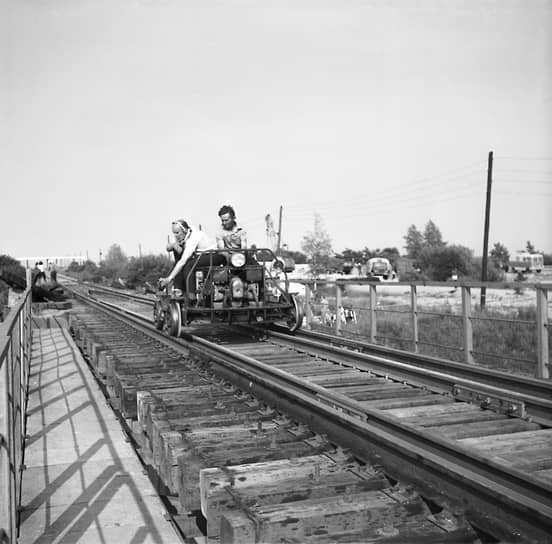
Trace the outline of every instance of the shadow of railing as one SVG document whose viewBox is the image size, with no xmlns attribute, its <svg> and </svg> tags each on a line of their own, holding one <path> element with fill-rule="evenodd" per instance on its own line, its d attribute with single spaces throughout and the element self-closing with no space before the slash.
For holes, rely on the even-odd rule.
<svg viewBox="0 0 552 544">
<path fill-rule="evenodd" d="M 42 338 L 49 333 L 53 346 L 48 345 L 48 369 L 43 373 L 43 361 L 32 362 L 31 378 L 38 379 L 38 385 L 33 387 L 29 413 L 31 418 L 40 418 L 36 425 L 29 420 L 29 428 L 39 427 L 29 438 L 26 447 L 29 455 L 41 457 L 40 462 L 28 467 L 34 479 L 40 478 L 44 483 L 40 492 L 27 500 L 22 513 L 22 537 L 27 529 L 33 527 L 33 542 L 43 544 L 57 542 L 77 542 L 92 530 L 97 533 L 97 542 L 112 544 L 106 534 L 106 525 L 118 525 L 109 521 L 121 507 L 121 502 L 134 501 L 138 518 L 130 526 L 122 510 L 120 522 L 121 530 L 125 530 L 124 542 L 136 544 L 147 542 L 161 543 L 165 541 L 158 530 L 143 494 L 128 469 L 132 462 L 137 463 L 134 452 L 128 447 L 129 459 L 122 457 L 112 438 L 113 433 L 121 433 L 121 441 L 125 443 L 118 421 L 114 418 L 111 429 L 97 403 L 98 390 L 92 391 L 93 378 L 84 367 L 76 362 L 74 367 L 68 363 L 69 359 L 77 361 L 80 355 L 74 348 L 66 329 L 42 329 Z M 56 335 L 61 334 L 71 349 L 56 350 Z M 83 424 L 85 418 L 94 431 L 86 435 Z M 56 352 L 57 365 L 51 368 L 52 350 Z M 63 445 L 55 441 L 63 435 Z M 56 416 L 61 409 L 66 413 L 60 417 Z M 38 522 L 39 532 L 34 529 Z"/>
</svg>

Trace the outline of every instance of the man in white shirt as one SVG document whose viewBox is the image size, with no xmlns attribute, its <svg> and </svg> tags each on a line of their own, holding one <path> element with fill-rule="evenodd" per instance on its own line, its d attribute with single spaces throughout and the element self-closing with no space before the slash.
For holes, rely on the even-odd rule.
<svg viewBox="0 0 552 544">
<path fill-rule="evenodd" d="M 189 225 L 183 218 L 172 222 L 172 230 L 175 240 L 174 242 L 167 245 L 167 251 L 172 251 L 175 257 L 176 263 L 172 270 L 168 276 L 159 280 L 159 287 L 164 288 L 172 282 L 174 282 L 175 288 L 185 290 L 185 283 L 190 267 L 185 266 L 189 261 L 192 265 L 190 258 L 195 251 L 203 251 L 216 249 L 216 244 L 211 241 L 205 232 Z"/>
</svg>

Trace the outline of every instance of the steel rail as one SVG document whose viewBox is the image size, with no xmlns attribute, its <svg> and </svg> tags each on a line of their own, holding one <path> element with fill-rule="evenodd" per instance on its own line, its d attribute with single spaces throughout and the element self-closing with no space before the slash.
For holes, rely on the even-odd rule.
<svg viewBox="0 0 552 544">
<path fill-rule="evenodd" d="M 387 364 L 386 358 L 392 357 L 396 361 L 439 372 L 450 373 L 457 377 L 505 390 L 515 396 L 523 395 L 533 416 L 539 419 L 541 423 L 552 422 L 552 380 L 547 380 L 506 373 L 491 369 L 478 365 L 472 365 L 415 353 L 338 336 L 313 331 L 299 330 L 294 337 L 293 343 L 302 342 L 303 338 L 316 340 L 335 346 L 342 346 L 355 351 L 362 352 L 366 355 L 374 355 L 383 357 L 382 361 L 372 361 Z M 103 292 L 153 305 L 154 301 L 144 296 L 121 292 L 115 289 L 94 285 L 89 287 L 90 291 Z M 451 349 L 462 351 L 462 348 L 443 346 Z M 447 383 L 444 385 L 449 389 L 455 384 Z M 488 355 L 498 357 L 502 355 L 484 353 Z M 268 334 L 277 335 L 276 331 L 272 330 Z M 510 357 L 504 356 L 512 360 L 520 360 Z M 538 407 L 542 399 L 543 407 Z M 396 340 L 405 340 L 400 337 Z"/>
<path fill-rule="evenodd" d="M 146 304 L 153 305 L 155 301 L 152 299 L 143 295 L 134 294 L 107 287 L 94 284 L 86 283 L 81 284 L 90 292 L 100 292 L 120 297 L 125 298 Z"/>
<path fill-rule="evenodd" d="M 268 333 L 270 337 L 294 347 L 302 346 L 324 357 L 335 357 L 339 361 L 348 360 L 351 365 L 363 369 L 370 369 L 387 374 L 393 371 L 398 379 L 402 378 L 412 380 L 451 392 L 454 386 L 462 384 L 466 386 L 482 388 L 494 393 L 501 392 L 525 403 L 529 414 L 543 424 L 552 425 L 552 380 L 534 378 L 505 373 L 480 366 L 466 364 L 367 343 L 322 333 L 301 330 L 293 336 L 271 329 Z"/>
<path fill-rule="evenodd" d="M 80 294 L 83 300 L 101 309 L 115 313 L 130 325 L 182 348 L 187 348 L 201 357 L 215 362 L 223 368 L 240 377 L 244 389 L 253 394 L 263 391 L 270 391 L 275 399 L 281 399 L 304 414 L 308 420 L 314 420 L 312 414 L 321 421 L 321 432 L 332 431 L 345 439 L 345 443 L 352 444 L 355 454 L 389 458 L 397 471 L 405 477 L 409 476 L 422 486 L 432 480 L 437 487 L 452 489 L 457 498 L 477 502 L 492 510 L 500 509 L 505 520 L 514 518 L 522 525 L 552 534 L 552 485 L 538 480 L 513 468 L 500 465 L 491 459 L 408 424 L 401 423 L 397 418 L 372 409 L 367 409 L 356 401 L 299 378 L 289 373 L 193 335 L 186 335 L 186 340 L 167 337 L 153 327 L 144 317 L 129 310 L 121 309 L 113 304 L 90 299 Z M 413 466 L 419 476 L 412 476 Z M 356 355 L 348 350 L 346 355 Z"/>
<path fill-rule="evenodd" d="M 295 333 L 293 343 L 303 342 L 303 338 L 316 340 L 335 346 L 342 346 L 354 351 L 360 351 L 367 355 L 375 355 L 392 358 L 397 361 L 440 372 L 453 373 L 459 377 L 496 387 L 516 394 L 527 395 L 529 403 L 532 398 L 539 397 L 546 401 L 552 402 L 552 380 L 547 380 L 506 373 L 491 369 L 478 365 L 473 365 L 415 353 L 338 336 L 320 332 L 301 330 Z M 144 296 L 127 293 L 101 286 L 93 286 L 88 290 L 103 292 L 154 305 L 154 301 Z M 544 419 L 552 420 L 552 412 L 544 413 Z M 270 330 L 269 334 L 277 336 L 278 331 Z M 551 410 L 552 404 L 547 404 L 544 410 Z M 462 351 L 462 348 L 444 346 L 448 348 Z M 499 357 L 499 354 L 484 354 Z M 507 356 L 505 357 L 514 360 L 518 360 Z M 401 337 L 396 340 L 406 340 Z M 535 417 L 540 417 L 535 412 Z"/>
</svg>

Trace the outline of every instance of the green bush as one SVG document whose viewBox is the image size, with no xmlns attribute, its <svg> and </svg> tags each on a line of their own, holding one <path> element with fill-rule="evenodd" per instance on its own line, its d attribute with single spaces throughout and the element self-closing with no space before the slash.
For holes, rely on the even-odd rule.
<svg viewBox="0 0 552 544">
<path fill-rule="evenodd" d="M 167 276 L 173 265 L 172 261 L 165 255 L 148 255 L 136 258 L 132 257 L 121 274 L 127 286 L 134 288 L 145 285 L 146 282 L 152 285 L 156 284 L 157 280 L 161 277 Z"/>
<path fill-rule="evenodd" d="M 103 278 L 102 273 L 99 267 L 92 261 L 88 260 L 81 264 L 74 261 L 70 264 L 66 270 L 66 273 L 76 278 L 80 281 L 84 281 L 98 283 L 102 282 Z"/>
<path fill-rule="evenodd" d="M 493 265 L 495 263 L 489 262 L 487 266 L 487 281 L 492 282 L 497 282 L 504 281 L 505 277 L 503 270 Z M 467 278 L 465 279 L 470 279 L 474 281 L 481 281 L 482 275 L 482 258 L 478 257 L 472 261 L 470 270 Z"/>
<path fill-rule="evenodd" d="M 472 267 L 473 253 L 471 249 L 458 245 L 450 245 L 452 246 L 430 247 L 424 248 L 419 255 L 418 261 L 424 274 L 435 281 L 447 281 L 455 270 L 459 276 L 469 276 Z"/>
<path fill-rule="evenodd" d="M 17 260 L 8 255 L 2 254 L 0 257 L 0 276 L 3 280 L 4 288 L 0 286 L 0 290 L 7 290 L 8 285 L 14 288 L 21 289 L 25 289 L 26 285 L 26 270 Z"/>
</svg>

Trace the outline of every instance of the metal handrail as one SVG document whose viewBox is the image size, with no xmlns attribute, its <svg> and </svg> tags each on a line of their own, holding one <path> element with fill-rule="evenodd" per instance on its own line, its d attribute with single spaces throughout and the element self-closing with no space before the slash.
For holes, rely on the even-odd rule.
<svg viewBox="0 0 552 544">
<path fill-rule="evenodd" d="M 366 295 L 370 306 L 360 309 L 369 314 L 369 323 L 368 340 L 375 344 L 378 339 L 391 338 L 378 333 L 378 319 L 385 313 L 408 314 L 412 332 L 410 337 L 400 338 L 401 342 L 410 342 L 416 354 L 420 345 L 437 345 L 430 342 L 420 340 L 418 327 L 420 315 L 431 315 L 451 317 L 462 320 L 462 348 L 443 346 L 447 349 L 455 349 L 462 352 L 464 361 L 471 364 L 476 364 L 475 355 L 496 357 L 500 355 L 474 350 L 474 339 L 473 322 L 478 321 L 510 322 L 522 325 L 531 325 L 535 327 L 536 343 L 536 358 L 532 361 L 504 354 L 503 358 L 535 364 L 535 378 L 551 378 L 549 346 L 550 340 L 550 318 L 548 310 L 548 292 L 552 290 L 552 283 L 548 282 L 533 283 L 505 282 L 496 283 L 471 281 L 467 282 L 380 282 L 366 279 L 308 280 L 293 279 L 297 282 L 306 285 L 305 313 L 307 322 L 305 328 L 311 328 L 313 321 L 313 311 L 310 290 L 319 285 L 333 286 L 335 290 L 335 308 L 339 311 L 346 286 L 356 286 L 363 285 L 369 287 L 369 291 Z M 485 315 L 472 314 L 471 288 L 486 288 L 499 290 L 519 288 L 535 290 L 535 321 L 509 319 Z M 449 289 L 453 285 L 461 293 L 462 307 L 459 313 L 442 313 L 418 308 L 418 287 L 441 287 Z M 377 307 L 377 289 L 383 287 L 387 289 L 397 287 L 410 287 L 410 306 L 408 310 L 399 310 Z M 342 334 L 343 324 L 337 315 L 331 327 L 338 336 Z"/>
<path fill-rule="evenodd" d="M 8 314 L 6 320 L 0 324 L 0 498 L 0 531 L 2 542 L 15 543 L 18 535 L 19 513 L 21 502 L 21 493 L 22 471 L 24 467 L 24 447 L 26 431 L 26 413 L 31 351 L 31 281 L 28 273 L 27 282 L 27 289 Z"/>
</svg>

